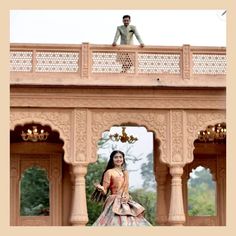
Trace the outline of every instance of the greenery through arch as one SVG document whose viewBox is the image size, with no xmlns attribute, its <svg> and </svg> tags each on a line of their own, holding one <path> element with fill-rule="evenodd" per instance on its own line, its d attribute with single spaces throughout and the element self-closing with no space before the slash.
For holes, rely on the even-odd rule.
<svg viewBox="0 0 236 236">
<path fill-rule="evenodd" d="M 20 215 L 23 216 L 30 216 L 49 215 L 50 200 L 49 195 L 49 183 L 46 170 L 43 169 L 39 167 L 34 166 L 25 170 L 22 174 L 20 185 Z"/>
</svg>

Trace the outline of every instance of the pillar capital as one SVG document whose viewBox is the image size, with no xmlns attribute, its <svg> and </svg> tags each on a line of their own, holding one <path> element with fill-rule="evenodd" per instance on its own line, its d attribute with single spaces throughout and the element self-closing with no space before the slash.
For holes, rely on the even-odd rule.
<svg viewBox="0 0 236 236">
<path fill-rule="evenodd" d="M 169 165 L 169 171 L 172 177 L 181 177 L 183 173 L 183 166 L 185 165 L 181 164 L 175 164 L 173 165 Z"/>
<path fill-rule="evenodd" d="M 81 176 L 85 176 L 87 173 L 87 169 L 88 163 L 86 162 L 78 162 L 80 163 L 73 164 L 72 167 L 72 174 Z"/>
</svg>

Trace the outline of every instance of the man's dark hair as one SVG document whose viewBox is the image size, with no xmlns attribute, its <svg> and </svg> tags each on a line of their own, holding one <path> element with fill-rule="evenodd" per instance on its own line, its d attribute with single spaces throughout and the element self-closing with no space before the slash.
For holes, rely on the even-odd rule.
<svg viewBox="0 0 236 236">
<path fill-rule="evenodd" d="M 131 19 L 130 15 L 125 15 L 124 14 L 123 19 L 125 18 L 127 18 Z"/>
</svg>

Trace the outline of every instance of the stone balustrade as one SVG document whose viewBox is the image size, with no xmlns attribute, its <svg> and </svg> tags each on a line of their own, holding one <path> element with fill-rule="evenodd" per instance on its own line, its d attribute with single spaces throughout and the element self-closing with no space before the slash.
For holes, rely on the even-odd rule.
<svg viewBox="0 0 236 236">
<path fill-rule="evenodd" d="M 33 44 L 11 44 L 10 49 L 10 58 L 11 84 L 31 84 L 76 85 L 107 85 L 136 86 L 140 85 L 145 86 L 165 86 L 226 87 L 226 48 L 222 47 L 201 47 L 186 45 L 179 47 L 173 46 L 169 47 L 165 46 L 146 46 L 142 48 L 138 46 L 123 45 L 114 47 L 109 45 L 99 45 L 85 43 L 77 45 Z"/>
</svg>

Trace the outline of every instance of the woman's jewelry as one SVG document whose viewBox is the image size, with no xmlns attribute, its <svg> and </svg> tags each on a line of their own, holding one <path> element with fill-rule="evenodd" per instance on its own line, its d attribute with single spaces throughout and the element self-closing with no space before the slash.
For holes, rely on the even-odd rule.
<svg viewBox="0 0 236 236">
<path fill-rule="evenodd" d="M 122 170 L 118 169 L 119 168 L 114 168 L 119 175 L 119 176 L 123 176 L 123 174 Z"/>
</svg>

